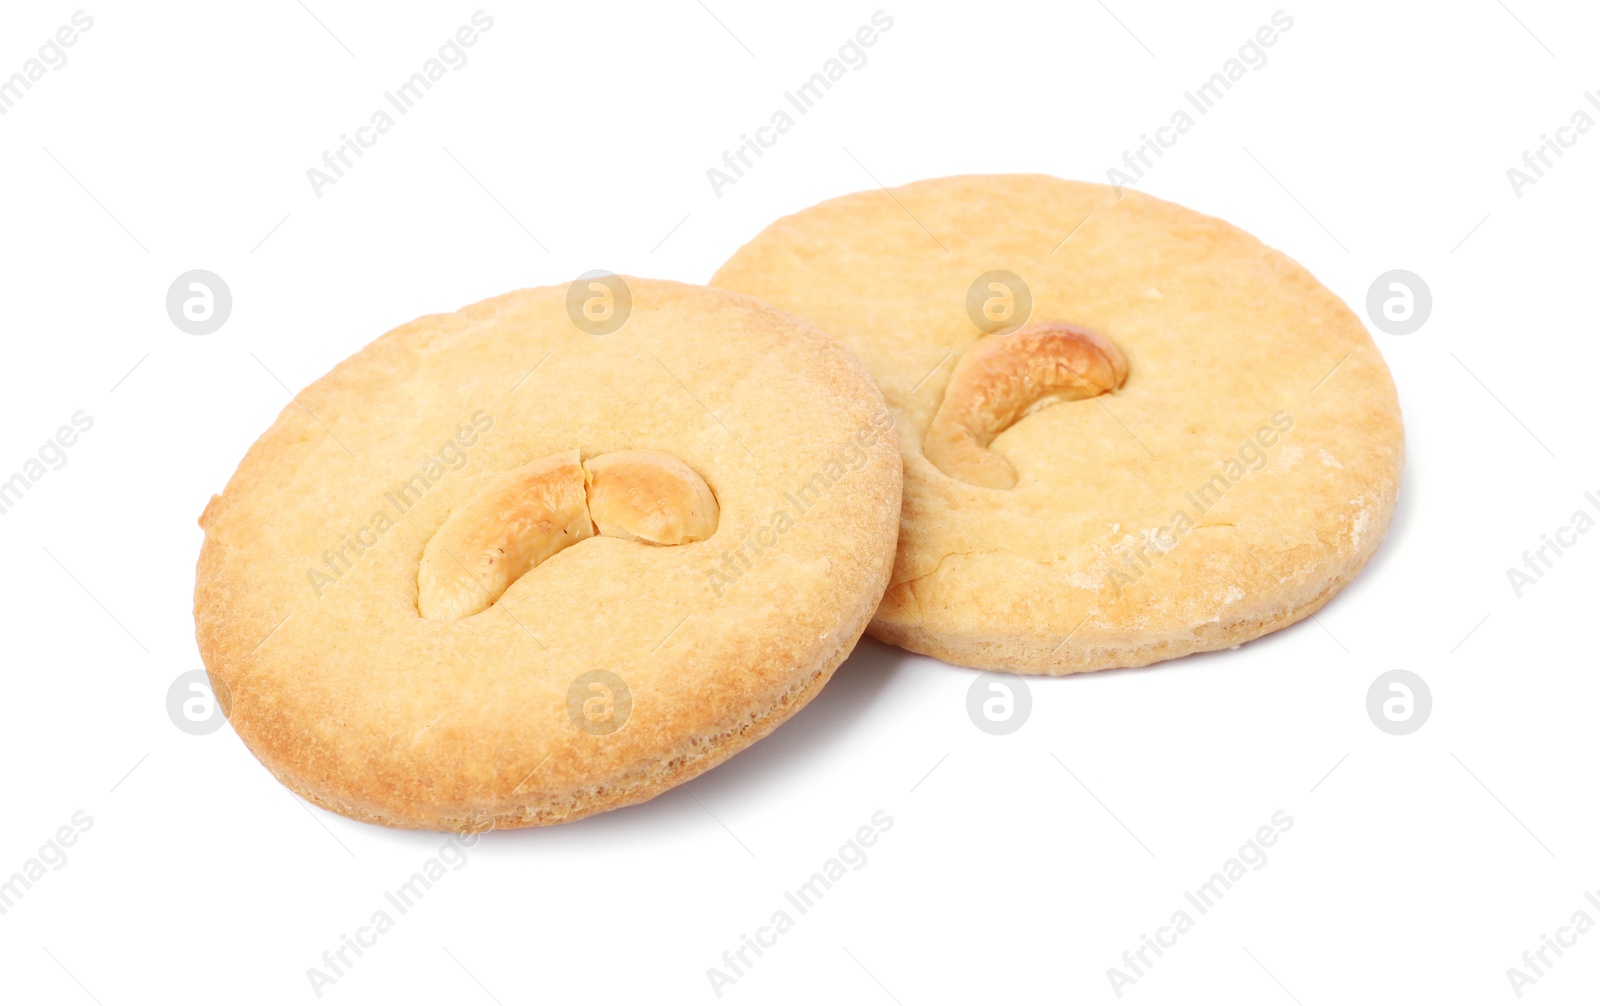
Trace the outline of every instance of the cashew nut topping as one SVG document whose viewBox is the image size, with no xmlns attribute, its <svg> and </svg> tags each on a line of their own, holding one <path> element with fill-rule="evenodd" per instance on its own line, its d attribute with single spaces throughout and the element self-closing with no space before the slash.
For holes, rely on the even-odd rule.
<svg viewBox="0 0 1600 1006">
<path fill-rule="evenodd" d="M 928 460 L 948 476 L 980 487 L 1006 489 L 1014 488 L 1017 476 L 1011 466 L 988 446 L 999 434 L 1029 414 L 1056 403 L 1090 398 L 1118 389 L 1127 378 L 1127 360 L 1110 340 L 1088 328 L 1057 322 L 1032 322 L 1012 334 L 983 337 L 966 350 L 955 366 L 944 397 L 925 438 L 924 453 Z"/>
<path fill-rule="evenodd" d="M 455 620 L 486 610 L 523 574 L 563 549 L 597 534 L 659 545 L 677 545 L 707 539 L 717 527 L 719 507 L 704 479 L 676 457 L 652 451 L 624 451 L 599 455 L 582 464 L 577 449 L 551 455 L 501 475 L 447 518 L 425 547 L 418 572 L 418 611 L 430 620 Z"/>
<path fill-rule="evenodd" d="M 599 535 L 643 541 L 655 545 L 674 545 L 707 539 L 715 530 L 719 515 L 718 505 L 706 483 L 686 464 L 670 455 L 646 451 L 621 451 L 599 455 L 586 462 L 588 506 L 592 520 Z"/>
</svg>

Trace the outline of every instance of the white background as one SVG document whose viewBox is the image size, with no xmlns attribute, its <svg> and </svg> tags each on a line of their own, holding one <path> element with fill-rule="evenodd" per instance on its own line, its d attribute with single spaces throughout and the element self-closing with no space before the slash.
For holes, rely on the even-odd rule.
<svg viewBox="0 0 1600 1006">
<path fill-rule="evenodd" d="M 1368 285 L 1387 269 L 1411 269 L 1432 288 L 1433 316 L 1415 335 L 1374 334 L 1396 377 L 1407 426 L 1408 466 L 1395 524 L 1367 571 L 1313 619 L 1239 649 L 1135 671 L 1031 681 L 1032 718 L 1010 737 L 980 733 L 965 713 L 973 673 L 867 642 L 808 709 L 731 763 L 647 804 L 560 828 L 490 835 L 321 997 L 327 1002 L 716 1002 L 707 973 L 879 809 L 895 822 L 876 847 L 721 997 L 747 1003 L 1117 1002 L 1106 974 L 1279 809 L 1295 823 L 1252 871 L 1122 997 L 1152 1003 L 1515 1002 L 1506 970 L 1571 917 L 1600 884 L 1594 617 L 1600 533 L 1589 533 L 1518 599 L 1505 573 L 1600 492 L 1595 435 L 1596 129 L 1518 197 L 1505 173 L 1599 89 L 1596 11 L 1542 0 L 1458 4 L 1335 3 L 1286 7 L 1294 26 L 1137 186 L 1236 223 L 1296 258 L 1364 315 Z M 0 478 L 19 468 L 78 409 L 95 425 L 0 523 L 5 811 L 0 823 L 0 877 L 20 868 L 79 809 L 94 820 L 67 858 L 0 918 L 0 996 L 11 1002 L 316 1002 L 307 973 L 440 847 L 442 836 L 381 830 L 309 808 L 276 784 L 226 728 L 198 738 L 177 730 L 164 707 L 171 681 L 199 666 L 190 611 L 200 509 L 296 390 L 393 325 L 522 286 L 563 283 L 594 267 L 699 282 L 773 218 L 838 194 L 947 174 L 1024 171 L 1098 180 L 1279 9 L 1273 4 L 1002 3 L 886 6 L 894 27 L 740 182 L 715 196 L 705 172 L 867 22 L 877 3 L 741 4 L 731 0 L 487 8 L 495 26 L 340 182 L 315 196 L 305 174 L 468 19 L 477 6 L 275 1 L 252 4 L 107 4 L 55 69 L 0 118 L 4 373 L 0 394 Z M 1364 708 L 1372 679 L 1396 667 L 1420 673 L 1433 690 L 1432 719 L 1408 737 L 1379 732 Z M 164 311 L 167 286 L 193 268 L 213 270 L 232 287 L 233 315 L 215 335 L 182 334 Z M 36 2 L 0 12 L 0 74 L 15 73 L 77 8 Z M 1522 996 L 1569 1004 L 1600 988 L 1600 935 L 1587 934 Z"/>
</svg>

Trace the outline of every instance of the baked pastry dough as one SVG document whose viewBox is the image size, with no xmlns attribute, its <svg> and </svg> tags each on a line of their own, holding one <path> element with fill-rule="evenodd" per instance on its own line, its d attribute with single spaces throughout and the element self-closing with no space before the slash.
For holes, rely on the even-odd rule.
<svg viewBox="0 0 1600 1006">
<path fill-rule="evenodd" d="M 1312 614 L 1362 567 L 1382 538 L 1394 508 L 1403 464 L 1403 429 L 1391 375 L 1359 318 L 1299 265 L 1229 224 L 1136 192 L 1039 176 L 969 176 L 928 181 L 833 199 L 771 224 L 718 270 L 712 285 L 751 294 L 821 326 L 856 352 L 880 385 L 897 419 L 906 477 L 900 548 L 889 589 L 868 631 L 877 638 L 957 663 L 989 669 L 1056 674 L 1128 666 L 1235 645 Z"/>
<path fill-rule="evenodd" d="M 902 467 L 883 399 L 853 355 L 812 327 L 739 294 L 627 277 L 632 313 L 620 331 L 589 335 L 568 318 L 565 287 L 517 291 L 449 314 L 424 317 L 388 333 L 300 393 L 248 452 L 224 492 L 205 508 L 195 603 L 198 642 L 214 689 L 237 734 L 282 783 L 319 805 L 361 820 L 405 827 L 468 831 L 553 823 L 644 800 L 713 766 L 765 735 L 815 695 L 855 643 L 887 585 L 898 527 Z"/>
</svg>

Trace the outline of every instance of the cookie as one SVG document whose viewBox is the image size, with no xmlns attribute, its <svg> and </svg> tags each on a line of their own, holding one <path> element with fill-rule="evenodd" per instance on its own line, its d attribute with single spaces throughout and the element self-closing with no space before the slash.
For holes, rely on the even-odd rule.
<svg viewBox="0 0 1600 1006">
<path fill-rule="evenodd" d="M 1403 433 L 1395 389 L 1382 358 L 1356 315 L 1297 263 L 1229 224 L 1136 192 L 1039 176 L 973 176 L 934 180 L 836 198 L 773 223 L 720 268 L 712 285 L 751 294 L 820 326 L 854 350 L 879 384 L 896 418 L 906 475 L 901 540 L 889 589 L 867 632 L 908 649 L 974 668 L 1053 674 L 1131 666 L 1239 644 L 1308 616 L 1335 594 L 1374 553 L 1393 513 L 1403 465 Z"/>
<path fill-rule="evenodd" d="M 607 276 L 566 287 L 524 290 L 395 328 L 301 392 L 246 454 L 225 490 L 205 508 L 195 596 L 197 639 L 213 688 L 238 737 L 283 784 L 316 804 L 360 820 L 400 827 L 463 831 L 550 824 L 645 800 L 708 769 L 764 736 L 815 696 L 858 639 L 888 584 L 898 530 L 902 468 L 888 409 L 858 360 L 819 330 L 740 294 L 659 281 Z"/>
</svg>

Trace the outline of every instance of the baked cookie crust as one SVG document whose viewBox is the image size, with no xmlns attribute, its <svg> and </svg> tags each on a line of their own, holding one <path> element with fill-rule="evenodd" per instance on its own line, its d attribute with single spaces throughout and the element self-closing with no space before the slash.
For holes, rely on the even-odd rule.
<svg viewBox="0 0 1600 1006">
<path fill-rule="evenodd" d="M 706 770 L 764 736 L 816 694 L 858 639 L 887 585 L 898 529 L 902 466 L 886 405 L 857 359 L 818 330 L 741 294 L 625 276 L 633 307 L 622 329 L 601 336 L 581 331 L 569 315 L 566 286 L 524 290 L 399 326 L 302 391 L 247 453 L 225 490 L 205 508 L 195 599 L 196 636 L 216 694 L 241 740 L 282 783 L 309 800 L 350 817 L 397 827 L 468 831 L 557 823 L 645 800 Z M 461 619 L 427 620 L 418 613 L 418 572 L 425 546 L 453 512 L 503 473 L 560 451 L 585 457 L 629 450 L 663 451 L 704 478 L 721 510 L 710 538 L 672 547 L 598 535 L 561 550 L 519 578 L 487 609 Z"/>
<path fill-rule="evenodd" d="M 1394 509 L 1403 467 L 1403 431 L 1393 379 L 1364 326 L 1344 303 L 1295 262 L 1232 225 L 1135 191 L 1034 175 L 950 177 L 833 199 L 773 223 L 732 257 L 710 282 L 762 298 L 827 330 L 861 356 L 894 411 L 906 468 L 901 540 L 891 584 L 867 632 L 908 649 L 972 667 L 1049 675 L 1135 665 L 1240 644 L 1313 613 L 1357 573 L 1381 541 Z M 955 479 L 929 462 L 923 444 L 946 396 L 973 393 L 951 385 L 956 363 L 987 335 L 970 305 L 975 282 L 1001 271 L 1022 278 L 1027 321 L 1086 327 L 1110 340 L 1126 359 L 1126 382 L 1107 393 L 1041 408 L 1000 432 L 989 447 L 1017 473 L 1013 488 L 988 488 Z"/>
</svg>

